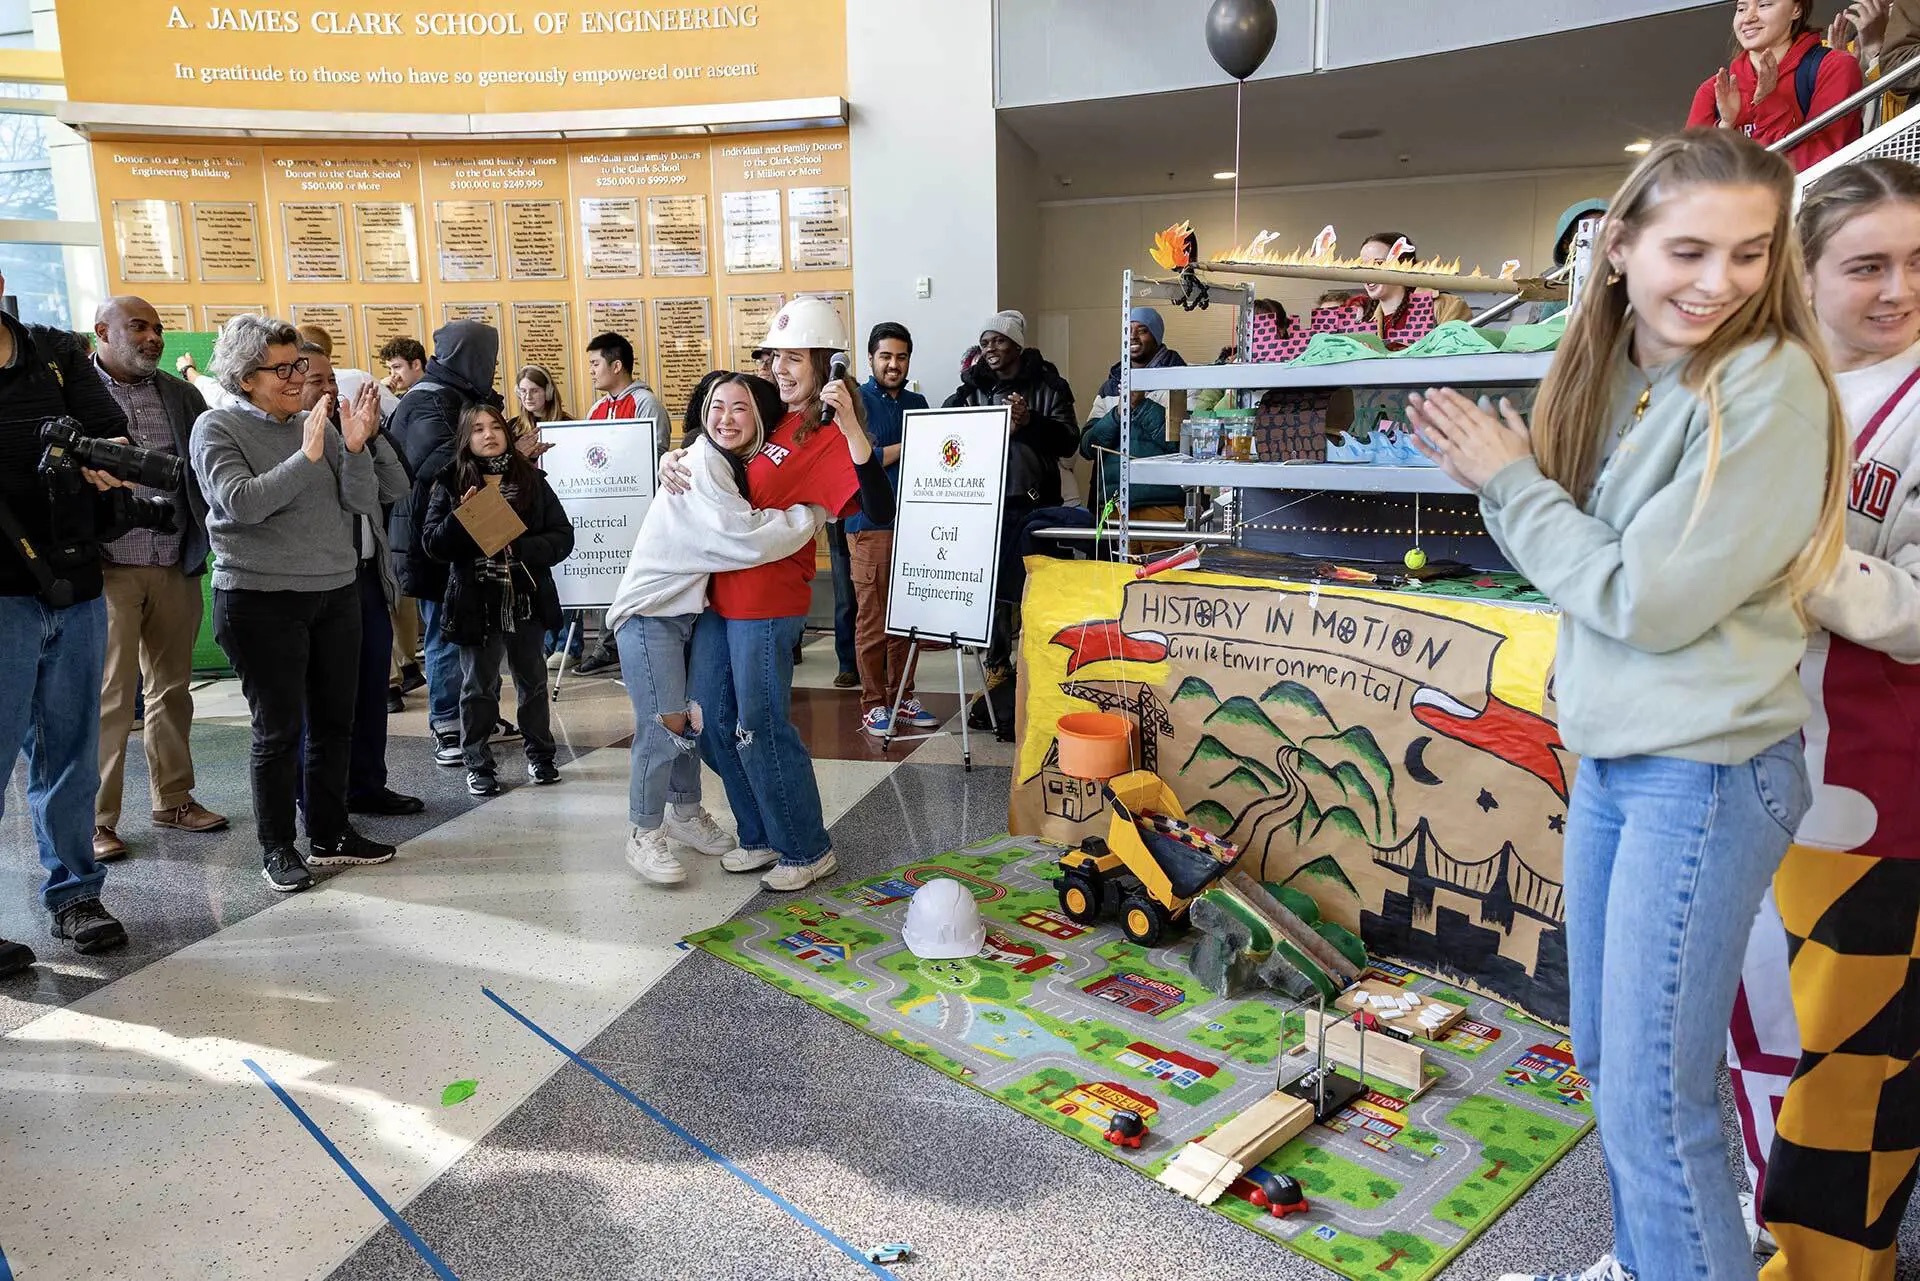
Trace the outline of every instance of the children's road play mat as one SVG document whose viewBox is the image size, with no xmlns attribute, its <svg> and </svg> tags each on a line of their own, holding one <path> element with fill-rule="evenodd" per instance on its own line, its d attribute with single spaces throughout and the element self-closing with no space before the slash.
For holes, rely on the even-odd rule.
<svg viewBox="0 0 1920 1281">
<path fill-rule="evenodd" d="M 698 933 L 689 941 L 1067 1135 L 1153 1177 L 1183 1144 L 1208 1133 L 1315 1063 L 1301 1040 L 1303 1016 L 1269 993 L 1220 1000 L 1199 987 L 1184 967 L 1191 934 L 1149 952 L 1128 943 L 1115 925 L 1079 926 L 1062 914 L 1054 887 L 1059 849 L 1022 838 L 1001 838 Z M 1434 1275 L 1570 1148 L 1592 1123 L 1586 1087 L 1560 1034 L 1483 998 L 1452 991 L 1397 967 L 1376 964 L 1368 976 L 1465 1005 L 1469 1014 L 1428 1053 L 1430 1087 L 1416 1098 L 1382 1081 L 1327 1124 L 1313 1126 L 1262 1164 L 1298 1179 L 1311 1203 L 1311 1212 L 1275 1219 L 1246 1199 L 1253 1185 L 1239 1181 L 1212 1208 L 1355 1281 L 1421 1281 Z M 959 961 L 920 961 L 900 941 L 909 898 L 918 886 L 941 875 L 970 886 L 988 927 L 980 954 Z M 1138 1111 L 1152 1131 L 1138 1151 L 1105 1143 L 1106 1120 L 1116 1108 Z"/>
</svg>

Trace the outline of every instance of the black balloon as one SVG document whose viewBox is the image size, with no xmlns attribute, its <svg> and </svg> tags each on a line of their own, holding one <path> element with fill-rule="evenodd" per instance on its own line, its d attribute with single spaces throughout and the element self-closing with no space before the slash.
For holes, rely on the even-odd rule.
<svg viewBox="0 0 1920 1281">
<path fill-rule="evenodd" d="M 1219 66 L 1235 79 L 1243 81 L 1257 70 L 1271 51 L 1277 35 L 1277 15 L 1273 0 L 1214 0 L 1206 19 L 1206 41 L 1209 52 Z"/>
</svg>

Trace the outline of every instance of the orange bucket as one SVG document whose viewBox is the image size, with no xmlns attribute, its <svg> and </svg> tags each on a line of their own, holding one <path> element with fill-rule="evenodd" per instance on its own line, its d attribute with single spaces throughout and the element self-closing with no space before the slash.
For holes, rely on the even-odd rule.
<svg viewBox="0 0 1920 1281">
<path fill-rule="evenodd" d="M 1133 768 L 1131 751 L 1134 727 L 1131 721 L 1118 715 L 1105 712 L 1077 712 L 1060 717 L 1056 725 L 1059 769 L 1070 777 L 1104 781 L 1128 772 Z"/>
</svg>

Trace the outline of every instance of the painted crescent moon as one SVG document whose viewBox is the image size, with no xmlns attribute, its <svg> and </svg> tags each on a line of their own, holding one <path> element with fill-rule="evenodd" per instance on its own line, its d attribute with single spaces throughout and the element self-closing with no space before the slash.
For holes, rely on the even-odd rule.
<svg viewBox="0 0 1920 1281">
<path fill-rule="evenodd" d="M 1416 782 L 1428 786 L 1440 786 L 1443 781 L 1429 769 L 1424 760 L 1425 751 L 1433 741 L 1431 736 L 1422 736 L 1415 739 L 1410 743 L 1406 752 L 1404 763 L 1407 774 Z"/>
</svg>

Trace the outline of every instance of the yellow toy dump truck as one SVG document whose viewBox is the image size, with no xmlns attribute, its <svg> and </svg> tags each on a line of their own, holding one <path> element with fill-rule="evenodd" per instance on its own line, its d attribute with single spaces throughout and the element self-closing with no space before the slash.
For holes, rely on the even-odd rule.
<svg viewBox="0 0 1920 1281">
<path fill-rule="evenodd" d="M 1102 789 L 1111 815 L 1106 838 L 1090 837 L 1061 858 L 1057 887 L 1063 912 L 1077 923 L 1090 924 L 1117 914 L 1126 937 L 1142 947 L 1157 946 L 1184 921 L 1190 901 L 1226 873 L 1240 853 L 1238 848 L 1190 824 L 1172 790 L 1153 772 L 1136 770 L 1114 778 Z"/>
</svg>

